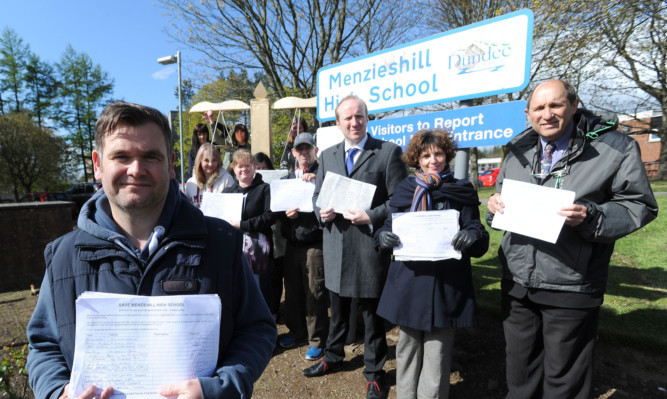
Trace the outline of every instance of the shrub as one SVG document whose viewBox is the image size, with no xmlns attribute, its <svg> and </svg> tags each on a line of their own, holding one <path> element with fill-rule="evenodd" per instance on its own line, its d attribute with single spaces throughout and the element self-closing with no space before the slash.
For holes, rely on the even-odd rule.
<svg viewBox="0 0 667 399">
<path fill-rule="evenodd" d="M 2 347 L 2 354 L 0 366 L 0 398 L 5 399 L 17 399 L 25 397 L 28 383 L 26 364 L 27 356 L 27 345 L 24 345 L 20 348 L 16 348 L 13 343 L 9 346 Z"/>
</svg>

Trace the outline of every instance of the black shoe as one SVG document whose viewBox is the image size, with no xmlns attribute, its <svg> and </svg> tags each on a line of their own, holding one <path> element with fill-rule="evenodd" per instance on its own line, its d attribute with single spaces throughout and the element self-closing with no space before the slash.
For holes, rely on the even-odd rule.
<svg viewBox="0 0 667 399">
<path fill-rule="evenodd" d="M 327 363 L 322 359 L 313 365 L 303 370 L 302 369 L 302 374 L 307 377 L 318 377 L 330 372 L 339 366 L 340 362 L 334 363 Z"/>
<path fill-rule="evenodd" d="M 383 399 L 386 397 L 385 392 L 382 391 L 381 386 L 378 382 L 379 381 L 369 381 L 367 384 L 366 391 L 366 395 L 367 399 Z"/>
</svg>

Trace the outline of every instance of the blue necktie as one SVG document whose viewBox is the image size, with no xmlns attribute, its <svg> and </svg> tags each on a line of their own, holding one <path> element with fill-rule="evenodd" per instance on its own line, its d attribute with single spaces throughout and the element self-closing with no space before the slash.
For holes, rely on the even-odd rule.
<svg viewBox="0 0 667 399">
<path fill-rule="evenodd" d="M 555 150 L 555 146 L 553 142 L 549 142 L 545 145 L 544 152 L 542 157 L 541 166 L 541 173 L 544 178 L 550 172 L 553 156 Z"/>
<path fill-rule="evenodd" d="M 347 171 L 348 175 L 350 174 L 353 168 L 354 164 L 354 158 L 356 154 L 359 150 L 358 148 L 351 148 L 346 152 L 348 152 L 348 156 L 346 162 Z"/>
</svg>

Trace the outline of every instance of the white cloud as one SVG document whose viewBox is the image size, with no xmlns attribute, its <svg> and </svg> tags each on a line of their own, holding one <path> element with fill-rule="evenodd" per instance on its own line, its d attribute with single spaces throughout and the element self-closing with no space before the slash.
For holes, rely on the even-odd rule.
<svg viewBox="0 0 667 399">
<path fill-rule="evenodd" d="M 172 75 L 177 72 L 177 67 L 178 66 L 175 65 L 171 66 L 165 67 L 155 72 L 151 75 L 153 79 L 158 80 L 166 80 Z"/>
</svg>

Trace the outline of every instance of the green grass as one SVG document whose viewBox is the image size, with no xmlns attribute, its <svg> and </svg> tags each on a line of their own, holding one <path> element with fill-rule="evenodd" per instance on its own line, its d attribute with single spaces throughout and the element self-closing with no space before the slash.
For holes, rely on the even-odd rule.
<svg viewBox="0 0 667 399">
<path fill-rule="evenodd" d="M 494 192 L 495 194 L 495 187 L 493 186 L 491 187 L 480 187 L 478 191 L 478 195 L 480 199 L 485 198 L 483 199 L 488 199 Z"/>
<path fill-rule="evenodd" d="M 667 196 L 656 197 L 660 210 L 658 218 L 643 228 L 617 241 L 610 263 L 609 276 L 605 301 L 601 311 L 599 331 L 599 339 L 660 353 L 667 353 L 667 262 Z M 478 306 L 488 312 L 500 317 L 500 283 L 501 275 L 500 262 L 497 255 L 502 233 L 486 227 L 490 234 L 490 249 L 484 257 L 473 260 L 473 277 L 476 289 Z M 659 189 L 654 191 L 667 191 L 667 182 L 658 182 Z M 479 210 L 483 218 L 486 213 L 486 206 L 482 205 Z M 481 199 L 486 197 L 480 192 Z"/>
<path fill-rule="evenodd" d="M 667 181 L 665 180 L 655 180 L 650 182 L 653 192 L 667 192 Z"/>
</svg>

